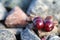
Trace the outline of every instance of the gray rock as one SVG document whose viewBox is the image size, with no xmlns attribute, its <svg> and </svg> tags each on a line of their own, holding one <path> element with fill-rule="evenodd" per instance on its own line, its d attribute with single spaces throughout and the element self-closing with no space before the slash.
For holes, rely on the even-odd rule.
<svg viewBox="0 0 60 40">
<path fill-rule="evenodd" d="M 60 36 L 60 23 L 58 26 L 58 33 Z"/>
<path fill-rule="evenodd" d="M 2 4 L 1 2 L 0 4 L 0 20 L 4 20 L 7 15 L 7 11 L 6 10 Z"/>
<path fill-rule="evenodd" d="M 0 25 L 0 29 L 5 29 L 5 27 L 1 22 Z"/>
<path fill-rule="evenodd" d="M 21 32 L 21 40 L 41 40 L 33 31 L 27 28 Z"/>
<path fill-rule="evenodd" d="M 32 15 L 37 15 L 38 16 L 39 15 L 40 16 L 46 12 L 47 11 L 44 11 L 48 9 L 48 5 L 47 7 L 41 0 L 33 0 L 27 12 L 27 13 L 29 16 L 31 12 Z"/>
<path fill-rule="evenodd" d="M 60 37 L 56 35 L 50 35 L 50 36 L 49 40 L 60 40 Z"/>
<path fill-rule="evenodd" d="M 26 10 L 27 9 L 29 5 L 32 0 L 7 0 L 4 2 L 3 3 L 5 6 L 6 7 L 14 8 L 15 6 L 19 6 L 23 9 Z"/>
<path fill-rule="evenodd" d="M 0 30 L 0 40 L 16 40 L 15 35 L 10 32 L 6 30 Z"/>
<path fill-rule="evenodd" d="M 32 15 L 43 16 L 46 17 L 47 15 L 51 15 L 54 16 L 54 17 L 56 20 L 60 21 L 60 18 L 59 17 L 60 17 L 60 5 L 59 5 L 60 4 L 60 0 L 34 0 L 34 1 L 33 0 L 27 12 L 28 15 L 31 15 L 32 14 Z M 30 13 L 32 13 L 30 14 Z"/>
<path fill-rule="evenodd" d="M 1 30 L 6 30 L 12 33 L 12 34 L 16 34 L 15 35 L 20 33 L 22 30 L 22 28 L 6 28 L 4 29 L 0 29 Z"/>
<path fill-rule="evenodd" d="M 26 26 L 26 27 L 30 29 L 33 29 L 34 27 L 33 23 L 31 23 Z"/>
<path fill-rule="evenodd" d="M 6 2 L 8 0 L 0 0 L 0 4 L 1 2 L 2 4 Z"/>
</svg>

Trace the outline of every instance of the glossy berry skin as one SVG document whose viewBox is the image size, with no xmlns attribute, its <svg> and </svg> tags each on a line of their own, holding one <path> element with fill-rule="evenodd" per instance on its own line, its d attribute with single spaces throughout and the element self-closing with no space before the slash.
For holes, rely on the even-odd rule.
<svg viewBox="0 0 60 40">
<path fill-rule="evenodd" d="M 47 16 L 45 19 L 45 21 L 53 21 L 53 17 L 51 16 Z"/>
<path fill-rule="evenodd" d="M 51 21 L 46 21 L 44 27 L 44 31 L 49 32 L 53 30 L 54 26 L 53 22 Z"/>
<path fill-rule="evenodd" d="M 34 20 L 40 19 L 41 20 L 43 19 L 40 17 L 35 17 Z"/>
<path fill-rule="evenodd" d="M 33 23 L 34 27 L 39 30 L 43 28 L 44 26 L 44 24 L 42 18 L 38 17 L 36 17 L 35 19 L 34 17 Z"/>
</svg>

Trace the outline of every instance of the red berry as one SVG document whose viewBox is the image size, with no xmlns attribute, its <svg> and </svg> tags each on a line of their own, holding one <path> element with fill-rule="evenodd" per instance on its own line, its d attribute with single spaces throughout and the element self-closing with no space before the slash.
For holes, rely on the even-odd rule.
<svg viewBox="0 0 60 40">
<path fill-rule="evenodd" d="M 44 24 L 42 18 L 38 17 L 36 17 L 33 21 L 34 26 L 39 30 L 43 28 L 44 26 Z"/>
<path fill-rule="evenodd" d="M 52 21 L 53 21 L 53 17 L 51 16 L 47 16 L 45 19 L 45 21 L 49 21 L 47 20 Z"/>
<path fill-rule="evenodd" d="M 53 21 L 53 17 L 51 16 L 47 16 L 44 21 L 45 26 L 44 24 L 44 30 L 48 32 L 52 31 L 54 27 Z"/>
<path fill-rule="evenodd" d="M 39 19 L 43 19 L 40 17 L 35 17 L 34 20 Z"/>
<path fill-rule="evenodd" d="M 53 22 L 49 21 L 46 21 L 45 23 L 44 30 L 48 32 L 52 31 L 54 27 L 54 26 Z"/>
</svg>

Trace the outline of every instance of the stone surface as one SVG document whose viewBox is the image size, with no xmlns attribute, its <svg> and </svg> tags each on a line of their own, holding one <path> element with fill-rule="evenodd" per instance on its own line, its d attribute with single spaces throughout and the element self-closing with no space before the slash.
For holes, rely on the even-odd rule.
<svg viewBox="0 0 60 40">
<path fill-rule="evenodd" d="M 0 29 L 5 29 L 6 28 L 1 22 L 0 25 Z"/>
<path fill-rule="evenodd" d="M 31 23 L 26 26 L 26 27 L 30 29 L 34 29 L 34 27 L 33 23 Z"/>
<path fill-rule="evenodd" d="M 7 26 L 8 27 L 17 27 L 20 26 L 18 27 L 24 26 L 28 23 L 26 21 L 28 18 L 28 16 L 17 6 L 13 9 L 12 10 L 7 17 L 5 23 Z"/>
<path fill-rule="evenodd" d="M 56 35 L 50 35 L 49 39 L 47 40 L 60 40 L 60 37 Z"/>
<path fill-rule="evenodd" d="M 39 37 L 46 36 L 46 37 L 50 35 L 51 34 L 59 35 L 58 34 L 58 28 L 55 26 L 53 30 L 51 32 L 47 32 L 39 30 L 38 31 Z"/>
<path fill-rule="evenodd" d="M 60 23 L 58 26 L 58 32 L 60 36 Z"/>
<path fill-rule="evenodd" d="M 0 0 L 0 1 L 2 4 L 6 2 L 8 0 Z"/>
<path fill-rule="evenodd" d="M 6 30 L 0 30 L 0 40 L 16 40 L 15 35 L 10 32 Z"/>
<path fill-rule="evenodd" d="M 59 3 L 60 5 L 60 0 L 36 0 L 32 1 L 32 2 L 27 12 L 28 15 L 34 15 L 46 17 L 48 15 L 53 15 L 56 20 L 60 21 L 60 17 L 59 19 L 60 15 L 60 7 Z"/>
<path fill-rule="evenodd" d="M 25 29 L 21 32 L 21 40 L 41 40 L 33 31 L 27 28 Z"/>
<path fill-rule="evenodd" d="M 22 30 L 22 28 L 7 28 L 3 29 L 1 28 L 0 30 L 6 30 L 12 33 L 12 34 L 16 34 L 15 35 L 20 33 Z"/>
<path fill-rule="evenodd" d="M 4 20 L 7 15 L 7 11 L 6 10 L 2 4 L 1 2 L 0 4 L 0 20 Z"/>
<path fill-rule="evenodd" d="M 25 11 L 28 7 L 32 0 L 14 0 L 16 1 L 12 0 L 3 0 L 5 1 L 1 0 L 1 2 L 5 5 L 3 6 L 13 8 L 18 5 L 20 7 Z"/>
</svg>

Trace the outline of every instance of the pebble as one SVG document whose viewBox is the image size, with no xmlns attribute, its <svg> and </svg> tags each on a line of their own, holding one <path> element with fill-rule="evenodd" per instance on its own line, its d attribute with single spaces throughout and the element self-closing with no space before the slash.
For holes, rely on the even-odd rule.
<svg viewBox="0 0 60 40">
<path fill-rule="evenodd" d="M 0 25 L 0 29 L 5 29 L 6 28 L 5 25 L 4 26 L 1 22 Z"/>
<path fill-rule="evenodd" d="M 60 40 L 60 37 L 56 35 L 50 35 L 49 40 Z"/>
<path fill-rule="evenodd" d="M 21 7 L 24 11 L 28 8 L 30 3 L 31 3 L 32 0 L 7 0 L 5 1 L 6 0 L 2 1 L 2 2 L 6 8 L 7 7 L 14 8 L 16 6 L 17 6 Z"/>
<path fill-rule="evenodd" d="M 0 30 L 0 40 L 16 40 L 16 39 L 15 35 L 10 32 L 6 30 Z"/>
<path fill-rule="evenodd" d="M 1 2 L 0 4 L 0 20 L 4 20 L 6 18 L 7 14 L 7 12 L 5 8 Z"/>
<path fill-rule="evenodd" d="M 4 0 L 0 0 L 0 1 L 2 4 L 6 2 L 7 0 L 2 1 Z"/>
<path fill-rule="evenodd" d="M 50 15 L 54 16 L 55 19 L 59 21 L 60 21 L 60 17 L 59 19 L 60 15 L 60 7 L 59 3 L 60 5 L 60 0 L 33 0 L 28 9 L 27 14 L 30 15 L 35 15 L 45 17 L 48 15 Z"/>
<path fill-rule="evenodd" d="M 41 40 L 33 31 L 27 28 L 25 29 L 21 32 L 21 40 Z"/>
<path fill-rule="evenodd" d="M 9 13 L 9 14 L 6 19 L 5 22 L 5 23 L 7 26 L 8 27 L 19 27 L 24 26 L 28 23 L 25 21 L 29 18 L 28 17 L 17 5 L 16 7 L 12 9 Z"/>
<path fill-rule="evenodd" d="M 10 32 L 15 35 L 17 34 L 21 34 L 20 33 L 22 30 L 22 28 L 7 28 L 3 29 L 1 28 L 0 30 L 6 30 Z"/>
</svg>

